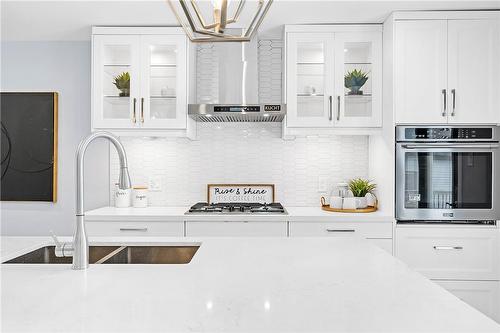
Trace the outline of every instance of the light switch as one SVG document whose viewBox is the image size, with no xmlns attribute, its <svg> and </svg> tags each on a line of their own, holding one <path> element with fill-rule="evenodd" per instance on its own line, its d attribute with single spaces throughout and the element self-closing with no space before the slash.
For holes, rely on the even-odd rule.
<svg viewBox="0 0 500 333">
<path fill-rule="evenodd" d="M 162 176 L 156 175 L 155 176 L 151 176 L 149 177 L 148 186 L 149 191 L 154 192 L 159 192 L 163 190 L 162 187 Z"/>
<path fill-rule="evenodd" d="M 327 187 L 328 177 L 324 176 L 319 176 L 318 179 L 318 192 L 326 193 L 327 191 Z"/>
</svg>

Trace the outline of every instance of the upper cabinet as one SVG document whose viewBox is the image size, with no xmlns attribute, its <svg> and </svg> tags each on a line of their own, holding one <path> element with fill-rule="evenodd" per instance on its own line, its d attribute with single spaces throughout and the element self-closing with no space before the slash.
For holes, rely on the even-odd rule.
<svg viewBox="0 0 500 333">
<path fill-rule="evenodd" d="M 403 20 L 395 22 L 394 59 L 395 70 L 394 77 L 394 110 L 396 123 L 423 123 L 434 124 L 455 123 L 459 124 L 478 123 L 491 124 L 500 122 L 500 84 L 499 79 L 500 39 L 498 19 L 420 19 L 418 20 Z"/>
<path fill-rule="evenodd" d="M 149 130 L 156 135 L 162 130 L 187 130 L 188 80 L 188 40 L 183 32 L 176 28 L 162 28 L 149 31 L 145 28 L 113 28 L 99 27 L 94 29 L 93 39 L 92 114 L 92 128 L 110 130 L 119 134 L 132 135 L 136 132 L 146 136 Z"/>
<path fill-rule="evenodd" d="M 500 122 L 500 26 L 498 20 L 448 20 L 448 90 L 450 99 L 448 113 L 448 121 L 452 123 L 495 123 Z"/>
<path fill-rule="evenodd" d="M 286 82 L 287 86 L 286 96 L 287 110 L 287 125 L 293 127 L 331 127 L 333 123 L 333 111 L 332 100 L 334 88 L 334 40 L 332 34 L 288 33 L 287 38 L 287 59 L 286 72 L 287 78 Z"/>
<path fill-rule="evenodd" d="M 285 92 L 287 107 L 286 127 L 291 128 L 378 127 L 382 126 L 382 111 L 381 107 L 382 89 L 382 33 L 379 26 L 286 26 L 285 31 L 286 44 L 285 65 Z"/>
</svg>

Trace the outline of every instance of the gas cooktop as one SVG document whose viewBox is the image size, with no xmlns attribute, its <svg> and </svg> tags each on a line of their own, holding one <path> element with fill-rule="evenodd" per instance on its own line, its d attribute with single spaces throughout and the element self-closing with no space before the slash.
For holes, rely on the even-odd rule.
<svg viewBox="0 0 500 333">
<path fill-rule="evenodd" d="M 264 203 L 215 203 L 209 204 L 205 202 L 201 202 L 192 206 L 186 214 L 287 214 L 287 213 L 283 206 L 279 203 L 272 203 L 268 204 Z"/>
</svg>

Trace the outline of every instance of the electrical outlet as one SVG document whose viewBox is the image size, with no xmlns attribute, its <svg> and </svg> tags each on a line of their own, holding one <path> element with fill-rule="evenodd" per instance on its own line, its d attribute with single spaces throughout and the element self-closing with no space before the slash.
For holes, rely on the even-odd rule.
<svg viewBox="0 0 500 333">
<path fill-rule="evenodd" d="M 162 177 L 158 175 L 154 175 L 156 176 L 151 176 L 149 177 L 148 186 L 149 191 L 154 192 L 159 192 L 163 190 L 162 187 Z"/>
<path fill-rule="evenodd" d="M 327 192 L 327 187 L 328 177 L 324 176 L 319 176 L 318 179 L 318 192 L 325 193 Z"/>
</svg>

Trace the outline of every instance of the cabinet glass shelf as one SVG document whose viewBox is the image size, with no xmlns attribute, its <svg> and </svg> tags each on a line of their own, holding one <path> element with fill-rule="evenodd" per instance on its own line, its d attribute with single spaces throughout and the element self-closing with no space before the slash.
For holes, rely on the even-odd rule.
<svg viewBox="0 0 500 333">
<path fill-rule="evenodd" d="M 130 64 L 105 64 L 102 66 L 107 67 L 130 67 Z"/>
<path fill-rule="evenodd" d="M 324 97 L 324 94 L 297 94 L 298 97 L 312 97 L 310 98 L 319 97 Z"/>
<path fill-rule="evenodd" d="M 150 67 L 175 67 L 178 65 L 174 64 L 151 64 Z"/>
<path fill-rule="evenodd" d="M 297 62 L 297 65 L 324 65 L 324 62 Z"/>
<path fill-rule="evenodd" d="M 104 97 L 104 101 L 107 103 L 115 105 L 128 105 L 130 102 L 130 97 L 126 96 L 114 96 L 108 95 L 106 96 L 102 96 Z"/>
<path fill-rule="evenodd" d="M 174 95 L 162 96 L 158 96 L 154 95 L 156 96 L 150 96 L 150 98 L 155 99 L 174 99 L 177 97 Z"/>
<path fill-rule="evenodd" d="M 345 97 L 348 98 L 371 98 L 372 95 L 370 94 L 363 94 L 357 95 L 345 94 Z"/>
</svg>

